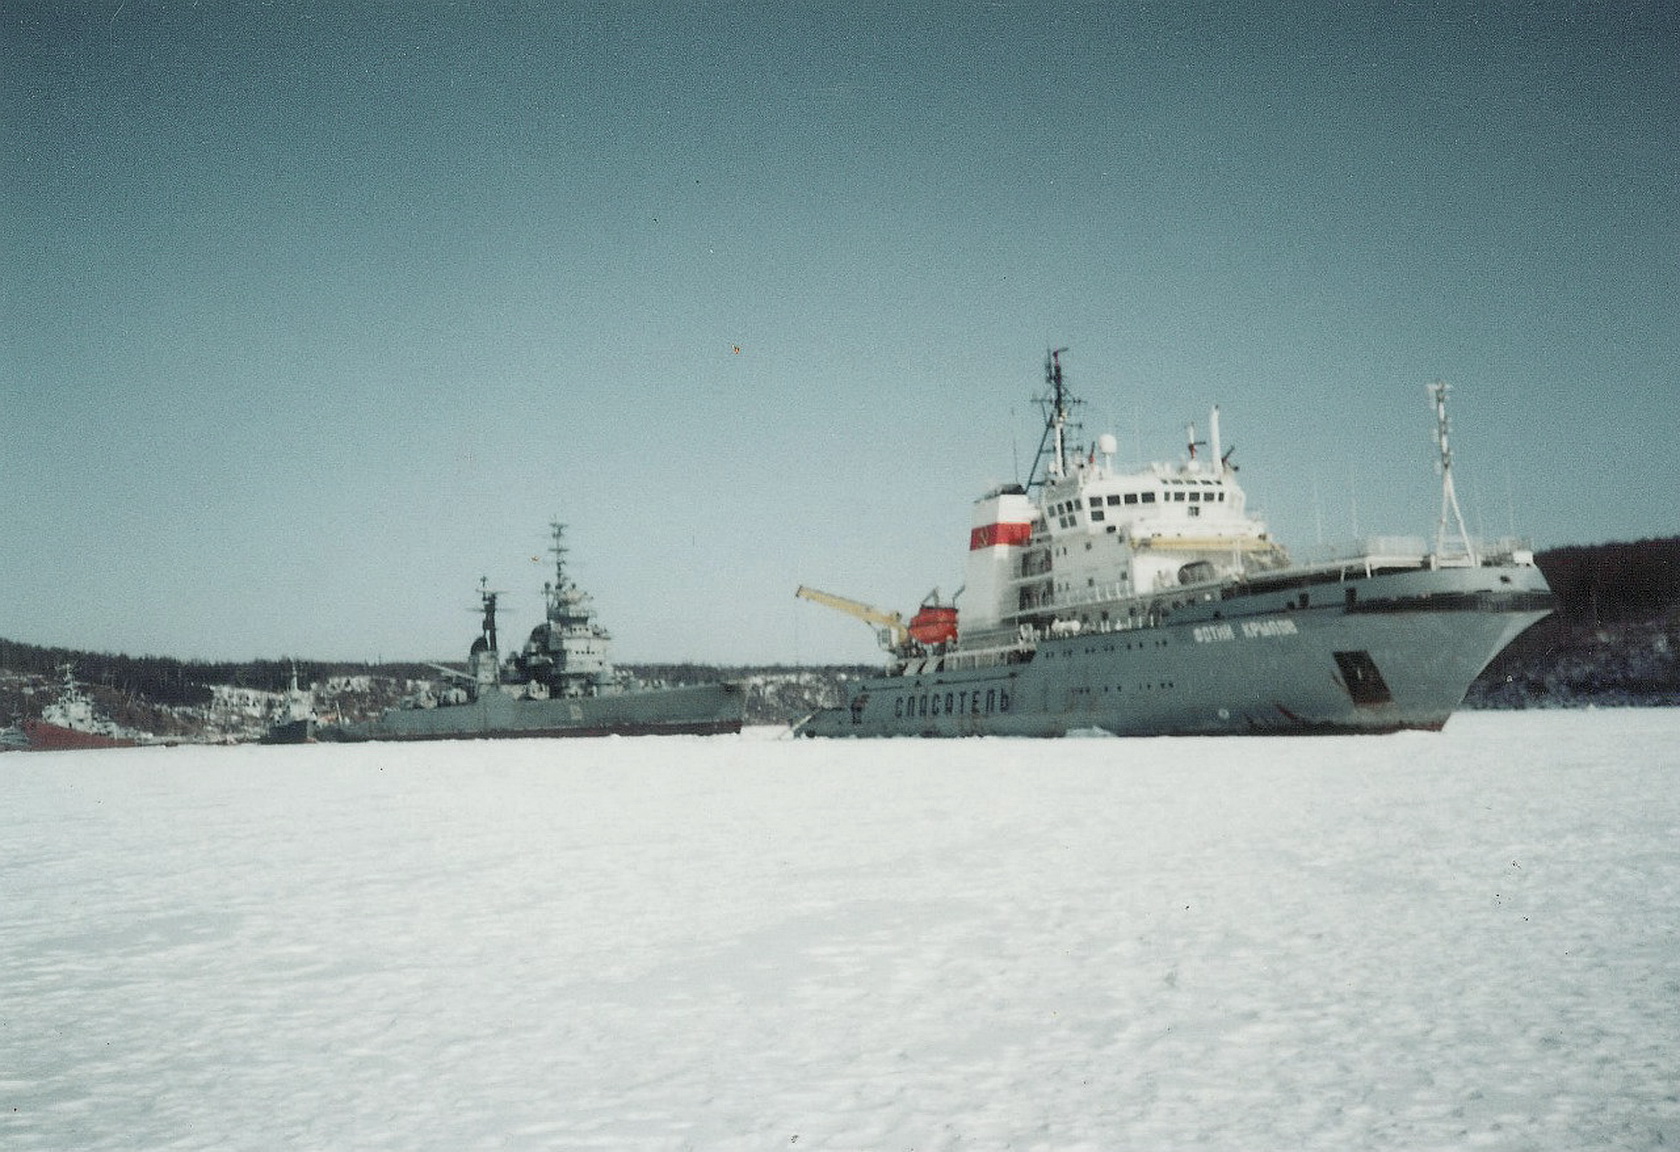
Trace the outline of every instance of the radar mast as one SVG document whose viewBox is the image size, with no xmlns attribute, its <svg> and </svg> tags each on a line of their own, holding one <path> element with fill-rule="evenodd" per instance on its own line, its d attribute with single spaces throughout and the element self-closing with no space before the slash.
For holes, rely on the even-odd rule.
<svg viewBox="0 0 1680 1152">
<path fill-rule="evenodd" d="M 547 606 L 547 618 L 554 624 L 587 619 L 590 614 L 586 605 L 588 597 L 566 578 L 565 559 L 570 549 L 563 543 L 566 525 L 555 520 L 550 523 L 552 542 L 549 550 L 555 557 L 555 579 L 543 587 Z"/>
<path fill-rule="evenodd" d="M 1027 487 L 1029 491 L 1036 486 L 1041 486 L 1051 479 L 1060 479 L 1067 474 L 1066 456 L 1068 431 L 1079 426 L 1071 421 L 1071 410 L 1084 402 L 1072 396 L 1064 383 L 1060 355 L 1069 350 L 1064 347 L 1048 351 L 1045 363 L 1045 393 L 1038 398 L 1045 420 L 1045 426 Z M 1042 465 L 1046 475 L 1039 474 Z"/>
</svg>

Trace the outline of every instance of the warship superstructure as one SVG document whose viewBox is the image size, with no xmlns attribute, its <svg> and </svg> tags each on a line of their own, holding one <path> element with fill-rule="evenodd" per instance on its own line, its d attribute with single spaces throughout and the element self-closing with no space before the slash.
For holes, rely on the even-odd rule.
<svg viewBox="0 0 1680 1152">
<path fill-rule="evenodd" d="M 139 735 L 98 714 L 92 700 L 75 681 L 72 666 L 67 664 L 61 668 L 63 679 L 57 698 L 43 709 L 40 717 L 23 719 L 15 726 L 0 731 L 0 750 L 54 751 L 133 747 L 140 743 Z"/>
<path fill-rule="evenodd" d="M 932 597 L 911 620 L 803 587 L 800 595 L 829 602 L 875 624 L 891 656 L 882 674 L 853 682 L 843 707 L 818 711 L 795 726 L 805 736 L 1061 735 L 1091 729 L 1122 735 L 1367 732 L 1442 728 L 1486 664 L 1517 635 L 1551 610 L 1552 595 L 1529 550 L 1511 542 L 1483 550 L 1466 531 L 1452 481 L 1445 384 L 1433 384 L 1443 499 L 1433 548 L 1420 539 L 1380 538 L 1327 561 L 1295 562 L 1248 509 L 1213 411 L 1205 442 L 1190 434 L 1188 459 L 1129 472 L 1116 470 L 1112 435 L 1085 447 L 1072 444 L 1074 398 L 1065 383 L 1059 348 L 1045 360 L 1044 430 L 1030 480 L 993 489 L 974 503 L 961 609 Z"/>
<path fill-rule="evenodd" d="M 420 697 L 367 722 L 320 726 L 317 735 L 322 740 L 406 740 L 670 734 L 714 734 L 739 732 L 746 708 L 744 685 L 732 681 L 660 688 L 644 685 L 617 671 L 610 662 L 610 633 L 595 621 L 590 597 L 566 576 L 564 524 L 551 524 L 556 575 L 544 587 L 545 619 L 532 630 L 522 647 L 504 660 L 499 652 L 497 618 L 499 593 L 480 583 L 481 630 L 469 649 L 465 670 L 434 665 L 450 685 L 441 692 Z"/>
</svg>

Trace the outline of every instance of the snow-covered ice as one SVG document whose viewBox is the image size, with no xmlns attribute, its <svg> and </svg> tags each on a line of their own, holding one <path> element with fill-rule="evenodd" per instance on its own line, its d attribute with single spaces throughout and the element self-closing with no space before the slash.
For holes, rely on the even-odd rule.
<svg viewBox="0 0 1680 1152">
<path fill-rule="evenodd" d="M 1459 715 L 1444 733 L 1374 738 L 795 742 L 752 733 L 736 738 L 127 750 L 0 757 L 0 1145 L 8 1149 L 1350 1149 L 1680 1148 L 1680 710 Z"/>
</svg>

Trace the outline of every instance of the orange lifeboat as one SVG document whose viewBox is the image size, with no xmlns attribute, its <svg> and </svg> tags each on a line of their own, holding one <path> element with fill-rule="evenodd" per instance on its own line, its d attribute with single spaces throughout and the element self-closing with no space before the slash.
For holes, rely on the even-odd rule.
<svg viewBox="0 0 1680 1152">
<path fill-rule="evenodd" d="M 926 647 L 954 643 L 958 634 L 958 610 L 955 606 L 935 605 L 921 606 L 908 625 L 911 638 Z"/>
</svg>

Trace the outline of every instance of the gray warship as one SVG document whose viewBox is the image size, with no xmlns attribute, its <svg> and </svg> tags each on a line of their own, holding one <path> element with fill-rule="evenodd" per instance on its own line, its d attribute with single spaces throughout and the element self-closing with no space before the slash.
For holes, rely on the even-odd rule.
<svg viewBox="0 0 1680 1152">
<path fill-rule="evenodd" d="M 1190 430 L 1188 459 L 1125 473 L 1114 469 L 1115 440 L 1106 434 L 1088 448 L 1069 444 L 1076 400 L 1065 385 L 1059 348 L 1045 359 L 1044 430 L 1028 485 L 1000 486 L 974 502 L 961 610 L 933 595 L 912 618 L 804 587 L 797 594 L 839 608 L 874 624 L 891 656 L 882 674 L 853 681 L 843 706 L 816 712 L 794 726 L 798 734 L 816 737 L 1117 734 L 1380 733 L 1406 729 L 1439 730 L 1461 703 L 1471 682 L 1501 649 L 1552 609 L 1552 595 L 1529 550 L 1512 540 L 1484 549 L 1467 532 L 1453 485 L 1444 382 L 1431 385 L 1442 479 L 1441 509 L 1433 548 L 1421 539 L 1376 538 L 1331 559 L 1297 563 L 1249 513 L 1213 409 L 1205 442 Z"/>
<path fill-rule="evenodd" d="M 736 681 L 659 688 L 645 685 L 615 670 L 610 659 L 610 635 L 595 619 L 590 597 L 566 576 L 564 524 L 551 524 L 555 570 L 553 581 L 544 585 L 547 618 L 533 629 L 523 646 L 504 661 L 497 646 L 497 592 L 480 585 L 481 631 L 470 647 L 465 671 L 434 664 L 448 685 L 440 693 L 423 695 L 366 722 L 319 726 L 316 737 L 333 742 L 735 733 L 743 727 L 745 687 Z"/>
<path fill-rule="evenodd" d="M 317 742 L 319 720 L 315 712 L 312 690 L 300 689 L 295 662 L 291 668 L 288 688 L 283 707 L 259 741 L 264 744 L 304 744 Z"/>
</svg>

